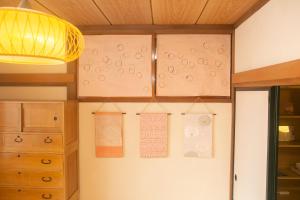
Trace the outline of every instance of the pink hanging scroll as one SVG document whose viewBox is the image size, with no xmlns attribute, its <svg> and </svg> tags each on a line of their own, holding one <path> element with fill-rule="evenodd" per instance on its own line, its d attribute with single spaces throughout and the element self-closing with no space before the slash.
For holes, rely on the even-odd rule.
<svg viewBox="0 0 300 200">
<path fill-rule="evenodd" d="M 95 135 L 96 153 L 96 157 L 122 157 L 123 155 L 123 151 L 122 124 L 122 113 L 107 113 L 97 112 L 95 115 Z"/>
<path fill-rule="evenodd" d="M 143 157 L 166 157 L 168 153 L 168 124 L 167 113 L 141 113 L 140 120 L 140 156 Z"/>
</svg>

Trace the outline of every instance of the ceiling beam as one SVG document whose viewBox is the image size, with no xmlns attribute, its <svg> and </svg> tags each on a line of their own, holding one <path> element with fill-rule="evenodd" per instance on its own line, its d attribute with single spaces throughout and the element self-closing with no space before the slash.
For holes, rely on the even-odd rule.
<svg viewBox="0 0 300 200">
<path fill-rule="evenodd" d="M 234 87 L 264 87 L 268 86 L 291 85 L 300 85 L 300 59 L 296 60 L 269 66 L 243 72 L 233 74 L 232 78 L 232 82 Z"/>
<path fill-rule="evenodd" d="M 261 0 L 259 1 L 255 4 L 245 13 L 235 22 L 234 27 L 235 28 L 237 28 L 239 26 L 245 21 L 249 18 L 261 8 L 267 3 L 271 0 Z"/>
<path fill-rule="evenodd" d="M 0 74 L 0 86 L 67 86 L 67 85 L 75 82 L 76 80 L 74 76 L 74 74 L 15 74 L 12 73 L 8 74 Z"/>
<path fill-rule="evenodd" d="M 166 34 L 179 33 L 184 34 L 194 33 L 211 34 L 231 34 L 234 29 L 233 25 L 110 25 L 112 26 L 106 25 L 101 25 L 97 26 L 79 26 L 79 28 L 84 35 L 110 34 Z"/>
</svg>

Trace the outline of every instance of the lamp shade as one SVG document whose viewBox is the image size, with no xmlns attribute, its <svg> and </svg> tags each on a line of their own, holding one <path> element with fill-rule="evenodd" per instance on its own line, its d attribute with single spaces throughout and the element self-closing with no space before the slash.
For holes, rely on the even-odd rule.
<svg viewBox="0 0 300 200">
<path fill-rule="evenodd" d="M 84 42 L 81 32 L 74 26 L 68 22 L 57 17 L 44 13 L 29 9 L 19 8 L 1 7 L 0 10 L 0 62 L 10 63 L 31 64 L 47 65 L 55 64 L 59 64 L 77 59 L 82 51 L 83 50 Z"/>
</svg>

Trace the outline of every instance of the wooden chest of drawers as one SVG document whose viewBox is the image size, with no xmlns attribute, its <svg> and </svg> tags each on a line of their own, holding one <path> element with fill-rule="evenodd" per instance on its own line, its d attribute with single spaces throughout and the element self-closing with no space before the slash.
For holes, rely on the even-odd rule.
<svg viewBox="0 0 300 200">
<path fill-rule="evenodd" d="M 66 102 L 0 102 L 0 200 L 35 200 L 42 199 L 61 200 L 70 199 L 75 200 L 78 192 L 78 144 L 77 119 L 77 103 L 72 101 Z"/>
</svg>

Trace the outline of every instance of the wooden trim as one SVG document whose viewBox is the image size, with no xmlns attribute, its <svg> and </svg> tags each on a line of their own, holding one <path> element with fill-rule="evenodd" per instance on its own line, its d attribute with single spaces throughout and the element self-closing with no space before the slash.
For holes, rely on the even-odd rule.
<svg viewBox="0 0 300 200">
<path fill-rule="evenodd" d="M 300 59 L 296 60 L 278 64 L 256 69 L 238 73 L 234 74 L 232 78 L 234 87 L 263 87 L 281 85 L 299 85 L 300 83 Z"/>
<path fill-rule="evenodd" d="M 157 43 L 157 39 L 155 34 L 153 34 L 152 37 L 152 46 L 151 53 L 152 51 L 151 58 L 151 77 L 152 81 L 151 79 L 152 86 L 151 84 L 152 88 L 152 97 L 156 96 L 156 84 L 157 80 L 156 77 L 156 73 L 157 59 L 156 58 L 157 54 L 156 56 Z"/>
<path fill-rule="evenodd" d="M 67 70 L 68 74 L 73 74 L 74 78 L 74 82 L 67 84 L 67 99 L 69 100 L 73 100 L 77 99 L 77 92 L 78 76 L 78 60 L 75 60 L 75 61 L 67 63 Z"/>
<path fill-rule="evenodd" d="M 79 200 L 79 190 L 78 190 L 68 199 L 71 200 Z"/>
<path fill-rule="evenodd" d="M 84 35 L 91 35 L 108 34 L 106 35 L 113 34 L 201 34 L 199 33 L 206 34 L 231 34 L 234 29 L 233 25 L 100 25 L 96 26 L 79 26 L 79 28 Z"/>
<path fill-rule="evenodd" d="M 261 8 L 267 3 L 271 0 L 261 0 L 256 3 L 244 14 L 234 23 L 234 28 L 236 29 L 238 27 L 245 21 L 249 18 Z"/>
<path fill-rule="evenodd" d="M 74 152 L 75 151 L 79 151 L 79 142 L 77 141 L 72 143 L 71 143 L 67 145 L 65 145 L 65 155 L 67 156 Z"/>
<path fill-rule="evenodd" d="M 77 97 L 79 98 L 79 102 L 169 102 L 173 103 L 192 102 L 198 102 L 198 103 L 202 102 L 231 103 L 231 100 L 230 96 L 226 97 L 218 96 L 217 97 L 213 96 L 209 97 L 202 97 L 202 95 L 199 99 L 199 97 Z"/>
<path fill-rule="evenodd" d="M 231 109 L 232 111 L 231 115 L 232 113 L 231 120 L 232 118 L 231 127 L 231 145 L 230 170 L 229 175 L 230 173 L 229 182 L 229 199 L 233 199 L 233 195 L 234 179 L 233 181 L 234 173 L 234 153 L 235 129 L 235 89 L 232 84 L 232 77 L 234 73 L 235 69 L 235 30 L 234 30 L 231 36 L 231 77 L 230 81 L 231 85 L 231 91 L 232 107 Z"/>
<path fill-rule="evenodd" d="M 75 78 L 73 74 L 0 74 L 0 86 L 66 86 L 71 83 L 75 82 Z"/>
</svg>

